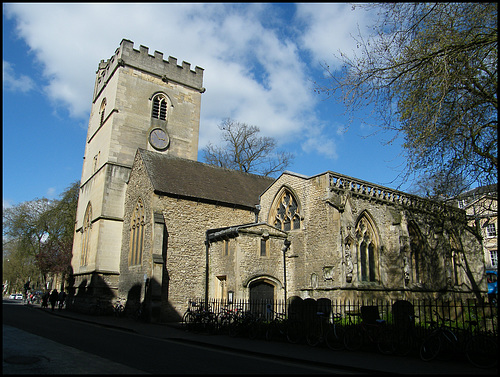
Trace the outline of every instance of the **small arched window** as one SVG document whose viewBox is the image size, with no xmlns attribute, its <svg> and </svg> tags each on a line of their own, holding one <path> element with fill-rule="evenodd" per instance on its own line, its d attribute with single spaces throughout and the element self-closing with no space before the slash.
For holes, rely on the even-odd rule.
<svg viewBox="0 0 500 377">
<path fill-rule="evenodd" d="M 86 266 L 88 262 L 89 247 L 90 241 L 90 237 L 91 229 L 92 225 L 91 220 L 92 213 L 91 204 L 89 203 L 86 210 L 83 223 L 82 230 L 83 235 L 82 236 L 81 260 L 81 266 Z"/>
<path fill-rule="evenodd" d="M 104 124 L 105 116 L 106 98 L 104 98 L 101 103 L 100 110 L 99 109 L 100 117 L 100 126 L 102 126 Z"/>
<path fill-rule="evenodd" d="M 284 189 L 276 202 L 275 207 L 272 213 L 271 218 L 272 223 L 275 227 L 284 231 L 287 231 L 295 229 L 300 229 L 301 218 L 300 218 L 298 202 L 289 190 Z"/>
<path fill-rule="evenodd" d="M 167 98 L 162 94 L 158 94 L 153 98 L 152 111 L 152 118 L 161 120 L 165 121 L 167 116 Z"/>
<path fill-rule="evenodd" d="M 138 265 L 142 263 L 142 258 L 144 239 L 145 218 L 145 214 L 144 207 L 140 198 L 139 198 L 137 202 L 136 206 L 132 214 L 130 228 L 130 237 L 129 266 Z"/>
</svg>

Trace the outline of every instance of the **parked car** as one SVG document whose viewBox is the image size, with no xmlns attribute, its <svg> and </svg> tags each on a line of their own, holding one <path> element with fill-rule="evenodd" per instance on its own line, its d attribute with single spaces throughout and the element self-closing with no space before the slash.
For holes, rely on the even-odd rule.
<svg viewBox="0 0 500 377">
<path fill-rule="evenodd" d="M 15 299 L 18 300 L 23 300 L 23 295 L 19 293 L 17 294 L 16 295 Z"/>
<path fill-rule="evenodd" d="M 12 294 L 10 294 L 9 299 L 16 299 L 16 294 L 14 293 Z"/>
</svg>

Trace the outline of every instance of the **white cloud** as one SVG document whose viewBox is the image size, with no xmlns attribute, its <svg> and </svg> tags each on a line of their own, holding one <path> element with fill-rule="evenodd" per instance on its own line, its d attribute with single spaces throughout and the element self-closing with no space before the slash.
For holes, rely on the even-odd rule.
<svg viewBox="0 0 500 377">
<path fill-rule="evenodd" d="M 170 55 L 178 58 L 179 63 L 185 60 L 204 69 L 204 86 L 208 89 L 202 96 L 202 108 L 199 148 L 205 146 L 208 141 L 215 142 L 219 131 L 217 125 L 226 117 L 260 127 L 262 135 L 275 137 L 280 144 L 302 139 L 305 125 L 316 137 L 307 139 L 304 150 L 315 150 L 331 157 L 336 156 L 334 140 L 327 141 L 320 135 L 323 128 L 316 118 L 315 108 L 319 99 L 312 91 L 308 64 L 300 54 L 305 49 L 311 52 L 315 62 L 330 59 L 339 48 L 350 48 L 352 44 L 349 33 L 356 30 L 356 21 L 349 4 L 297 4 L 296 24 L 286 25 L 287 37 L 283 32 L 283 20 L 272 16 L 272 12 L 280 12 L 271 4 L 216 4 L 80 3 L 18 3 L 4 5 L 4 12 L 9 17 L 16 17 L 18 35 L 23 38 L 42 67 L 46 83 L 45 91 L 54 105 L 66 108 L 71 116 L 80 120 L 88 119 L 96 69 L 99 61 L 111 57 L 123 37 L 133 41 L 137 50 L 140 44 L 148 45 L 151 55 L 156 50 L 163 52 L 165 60 Z M 306 33 L 301 38 L 292 40 L 290 35 L 302 32 Z"/>
<path fill-rule="evenodd" d="M 3 59 L 3 89 L 7 90 L 26 93 L 31 90 L 35 87 L 34 81 L 29 77 L 25 75 L 21 74 L 16 74 L 13 65 Z"/>
<path fill-rule="evenodd" d="M 352 4 L 340 3 L 326 3 L 316 4 L 306 3 L 297 5 L 297 19 L 304 23 L 304 33 L 301 38 L 302 47 L 307 49 L 312 53 L 314 61 L 319 64 L 327 63 L 332 67 L 339 67 L 339 62 L 333 57 L 339 55 L 339 51 L 341 51 L 352 58 L 356 50 L 356 43 L 353 37 L 357 37 L 360 32 L 364 36 L 366 36 L 367 30 L 367 26 L 372 16 L 369 12 L 359 7 L 353 8 Z"/>
</svg>

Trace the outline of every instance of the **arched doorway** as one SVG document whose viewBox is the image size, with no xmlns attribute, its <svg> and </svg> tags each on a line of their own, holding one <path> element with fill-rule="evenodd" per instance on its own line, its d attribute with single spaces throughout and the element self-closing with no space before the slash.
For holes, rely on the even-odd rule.
<svg viewBox="0 0 500 377">
<path fill-rule="evenodd" d="M 262 280 L 254 282 L 250 286 L 250 301 L 259 300 L 274 301 L 274 285 Z"/>
<path fill-rule="evenodd" d="M 259 280 L 249 285 L 250 291 L 250 309 L 253 314 L 257 316 L 261 316 L 265 318 L 272 314 L 267 310 L 268 304 L 274 311 L 274 292 L 275 286 L 263 280 Z"/>
</svg>

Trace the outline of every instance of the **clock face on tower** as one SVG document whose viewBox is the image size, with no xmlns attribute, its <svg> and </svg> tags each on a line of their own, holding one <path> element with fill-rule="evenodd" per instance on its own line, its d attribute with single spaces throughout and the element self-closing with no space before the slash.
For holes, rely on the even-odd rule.
<svg viewBox="0 0 500 377">
<path fill-rule="evenodd" d="M 169 145 L 169 137 L 168 135 L 163 129 L 159 128 L 155 128 L 150 132 L 149 139 L 150 144 L 156 149 L 159 150 L 166 150 Z"/>
</svg>

